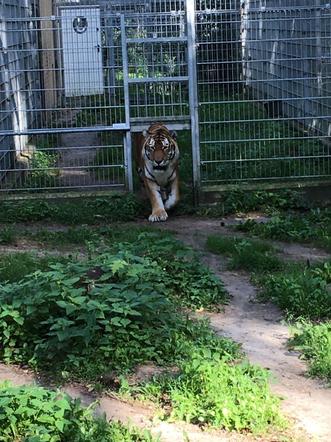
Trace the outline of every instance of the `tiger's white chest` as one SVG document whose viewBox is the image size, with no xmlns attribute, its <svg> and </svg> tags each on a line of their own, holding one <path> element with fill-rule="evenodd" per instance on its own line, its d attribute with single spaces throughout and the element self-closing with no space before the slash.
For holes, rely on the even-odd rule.
<svg viewBox="0 0 331 442">
<path fill-rule="evenodd" d="M 169 185 L 176 177 L 176 170 L 174 170 L 175 165 L 169 164 L 168 167 L 164 170 L 160 170 L 154 169 L 152 163 L 148 162 L 145 167 L 145 176 L 150 179 L 154 181 L 161 187 L 165 187 Z"/>
</svg>

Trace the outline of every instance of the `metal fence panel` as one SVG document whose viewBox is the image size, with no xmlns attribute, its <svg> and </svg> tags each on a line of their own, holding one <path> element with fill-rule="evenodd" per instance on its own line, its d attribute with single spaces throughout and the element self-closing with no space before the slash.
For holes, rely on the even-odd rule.
<svg viewBox="0 0 331 442">
<path fill-rule="evenodd" d="M 26 191 L 123 188 L 132 189 L 131 159 L 131 132 L 143 130 L 155 121 L 161 121 L 178 130 L 192 130 L 193 186 L 207 190 L 224 184 L 260 182 L 302 182 L 331 176 L 330 142 L 331 134 L 331 6 L 322 0 L 101 0 L 97 1 L 87 0 L 28 0 L 23 4 L 18 0 L 3 0 L 1 4 L 0 39 L 0 191 Z"/>
<path fill-rule="evenodd" d="M 199 90 L 201 105 L 200 119 L 201 137 L 202 184 L 206 187 L 217 184 L 259 181 L 300 181 L 331 176 L 330 151 L 330 119 L 331 111 L 330 77 L 331 43 L 331 6 L 320 1 L 296 0 L 255 0 L 225 3 L 216 0 L 201 2 L 202 6 L 197 12 L 201 30 L 199 37 Z"/>
</svg>

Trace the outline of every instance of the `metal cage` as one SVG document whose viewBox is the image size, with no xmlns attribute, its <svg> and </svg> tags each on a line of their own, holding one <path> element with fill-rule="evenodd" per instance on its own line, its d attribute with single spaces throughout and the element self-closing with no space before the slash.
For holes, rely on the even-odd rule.
<svg viewBox="0 0 331 442">
<path fill-rule="evenodd" d="M 134 171 L 132 155 L 132 133 L 142 131 L 155 121 L 161 121 L 178 132 L 184 161 L 192 166 L 192 173 L 184 176 L 185 184 L 196 192 L 218 189 L 230 185 L 309 183 L 331 178 L 331 4 L 321 0 L 116 0 L 112 1 L 66 0 L 2 0 L 0 7 L 0 189 L 5 195 L 15 192 L 66 192 L 74 190 L 134 189 Z"/>
</svg>

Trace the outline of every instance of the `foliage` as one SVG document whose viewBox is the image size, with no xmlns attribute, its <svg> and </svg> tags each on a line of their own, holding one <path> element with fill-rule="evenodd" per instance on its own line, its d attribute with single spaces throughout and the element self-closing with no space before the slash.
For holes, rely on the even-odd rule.
<svg viewBox="0 0 331 442">
<path fill-rule="evenodd" d="M 331 209 L 324 209 L 322 210 L 316 209 L 304 214 L 281 214 L 274 216 L 266 223 L 258 223 L 253 220 L 249 220 L 237 227 L 238 230 L 251 233 L 262 237 L 280 240 L 299 241 L 310 241 L 331 250 Z"/>
<path fill-rule="evenodd" d="M 303 356 L 310 364 L 309 375 L 316 376 L 326 379 L 331 383 L 331 322 L 330 321 L 320 324 L 315 324 L 307 322 L 302 322 L 298 324 L 295 334 L 288 344 L 293 348 L 302 352 Z"/>
<path fill-rule="evenodd" d="M 327 262 L 322 265 L 312 267 L 302 268 L 302 266 L 292 266 L 286 273 L 270 274 L 259 279 L 259 283 L 262 287 L 261 299 L 270 300 L 276 304 L 286 312 L 287 316 L 294 318 L 303 318 L 311 320 L 317 320 L 331 317 L 331 293 L 330 289 L 331 275 L 331 263 Z"/>
<path fill-rule="evenodd" d="M 201 206 L 196 210 L 197 214 L 201 216 L 220 217 L 230 214 L 237 213 L 243 213 L 251 211 L 261 211 L 269 213 L 273 213 L 276 210 L 298 209 L 296 208 L 306 207 L 306 204 L 303 199 L 302 194 L 296 191 L 292 190 L 256 191 L 243 190 L 242 188 L 238 187 L 237 189 L 231 190 L 225 193 L 221 194 L 221 197 L 217 203 L 213 205 Z"/>
<path fill-rule="evenodd" d="M 184 357 L 189 348 L 185 341 L 201 340 L 199 336 L 192 330 L 192 321 L 183 316 L 169 298 L 169 291 L 172 287 L 172 277 L 167 282 L 164 276 L 164 271 L 157 262 L 146 256 L 140 257 L 120 247 L 119 251 L 114 254 L 106 252 L 82 261 L 52 264 L 49 271 L 37 271 L 18 282 L 0 286 L 0 355 L 7 362 L 23 362 L 35 367 L 56 368 L 73 373 L 78 377 L 95 378 L 112 368 L 123 371 L 131 368 L 135 365 L 150 360 L 160 364 Z M 206 292 L 211 287 L 212 293 L 220 288 L 215 281 L 206 276 L 205 282 L 201 281 L 201 290 L 207 281 Z M 188 279 L 183 286 L 183 290 L 189 291 Z M 182 280 L 176 285 L 181 289 Z"/>
<path fill-rule="evenodd" d="M 271 426 L 283 426 L 284 422 L 279 413 L 279 400 L 270 393 L 268 385 L 268 372 L 245 362 L 231 364 L 227 358 L 206 348 L 199 351 L 193 352 L 191 358 L 181 364 L 181 373 L 177 376 L 168 375 L 155 378 L 149 382 L 133 389 L 133 394 L 141 398 L 156 401 L 163 407 L 166 417 L 182 420 L 196 424 L 239 431 L 247 430 L 258 433 L 266 431 Z"/>
<path fill-rule="evenodd" d="M 173 238 L 168 233 L 152 232 L 140 233 L 137 240 L 131 244 L 124 244 L 120 247 L 127 250 L 128 246 L 132 252 L 147 257 L 156 261 L 160 268 L 160 280 L 165 284 L 167 292 L 170 297 L 186 307 L 193 309 L 209 308 L 216 308 L 227 301 L 227 295 L 221 282 L 208 268 L 202 264 L 198 256 L 194 251 Z"/>
<path fill-rule="evenodd" d="M 46 256 L 42 257 L 38 257 L 34 254 L 30 253 L 16 252 L 18 253 L 7 253 L 0 256 L 0 283 L 9 282 L 13 282 L 18 281 L 22 279 L 27 275 L 32 273 L 38 270 L 45 270 L 49 269 L 49 265 L 58 262 L 66 262 L 66 258 L 56 257 L 50 257 Z"/>
<path fill-rule="evenodd" d="M 207 240 L 207 246 L 208 250 L 214 253 L 230 256 L 229 268 L 234 269 L 241 269 L 252 272 L 264 272 L 280 270 L 283 266 L 281 260 L 274 256 L 274 248 L 269 244 L 259 241 L 245 239 L 237 237 L 224 237 L 217 235 L 210 235 Z"/>
<path fill-rule="evenodd" d="M 6 383 L 0 385 L 0 425 L 1 431 L 0 442 L 24 441 L 29 442 L 88 442 L 92 441 L 99 442 L 156 442 L 149 432 L 126 427 L 118 423 L 107 423 L 103 418 L 93 418 L 93 405 L 86 409 L 80 406 L 79 401 L 70 399 L 66 394 L 50 391 L 40 387 L 32 386 L 15 387 Z"/>
<path fill-rule="evenodd" d="M 16 239 L 16 235 L 14 229 L 11 227 L 4 227 L 0 232 L 0 245 L 6 245 L 14 243 Z"/>
<path fill-rule="evenodd" d="M 100 198 L 71 199 L 60 201 L 30 200 L 20 201 L 4 201 L 0 203 L 0 222 L 15 222 L 38 221 L 44 220 L 68 224 L 94 224 L 97 222 L 102 222 L 129 221 L 135 219 L 137 215 L 141 214 L 142 207 L 134 195 L 130 194 L 115 194 L 107 198 Z"/>
</svg>

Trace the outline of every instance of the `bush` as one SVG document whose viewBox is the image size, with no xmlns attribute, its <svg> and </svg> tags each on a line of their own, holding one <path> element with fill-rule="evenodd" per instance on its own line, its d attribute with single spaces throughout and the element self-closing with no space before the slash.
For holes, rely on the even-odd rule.
<svg viewBox="0 0 331 442">
<path fill-rule="evenodd" d="M 156 442 L 149 432 L 126 427 L 118 423 L 108 423 L 102 418 L 95 419 L 92 413 L 93 409 L 91 405 L 87 410 L 81 407 L 79 401 L 70 399 L 66 394 L 50 391 L 40 387 L 30 386 L 14 387 L 6 383 L 0 385 L 0 426 L 1 430 L 0 441 L 5 442 L 19 441 L 34 442 L 89 442 L 93 441 L 98 442 Z"/>
<path fill-rule="evenodd" d="M 303 356 L 308 362 L 310 366 L 309 373 L 312 376 L 317 376 L 326 379 L 331 383 L 331 323 L 330 321 L 323 324 L 314 324 L 305 322 L 300 324 L 292 339 L 289 341 L 289 345 L 302 352 Z"/>
<path fill-rule="evenodd" d="M 226 256 L 230 256 L 229 269 L 240 269 L 252 272 L 264 272 L 281 270 L 280 269 L 284 266 L 280 259 L 273 255 L 274 249 L 271 245 L 262 242 L 233 237 L 224 237 L 217 235 L 210 235 L 207 240 L 207 247 L 209 251 L 218 254 L 223 254 Z"/>
<path fill-rule="evenodd" d="M 244 362 L 240 363 L 231 363 L 219 354 L 208 350 L 192 353 L 191 360 L 183 362 L 179 376 L 163 376 L 137 388 L 134 393 L 139 397 L 156 401 L 165 409 L 166 416 L 171 419 L 177 419 L 196 424 L 239 431 L 247 430 L 258 433 L 264 432 L 271 427 L 285 425 L 279 413 L 279 400 L 270 393 L 268 385 L 268 375 L 267 371 Z"/>
<path fill-rule="evenodd" d="M 331 281 L 330 273 L 331 263 L 325 263 L 324 265 L 313 268 L 302 268 L 302 266 L 293 266 L 291 270 L 283 274 L 268 275 L 259 281 L 263 288 L 260 298 L 270 300 L 276 304 L 285 311 L 288 316 L 294 318 L 303 318 L 311 320 L 317 320 L 331 318 L 331 294 L 329 285 Z"/>
<path fill-rule="evenodd" d="M 313 210 L 304 215 L 302 214 L 284 214 L 273 216 L 267 223 L 258 223 L 253 220 L 248 220 L 244 223 L 236 227 L 239 231 L 249 232 L 264 238 L 269 238 L 278 240 L 297 241 L 309 241 L 331 250 L 331 212 L 329 208 L 322 210 Z"/>
<path fill-rule="evenodd" d="M 164 270 L 150 258 L 133 255 L 130 251 L 119 250 L 116 254 L 104 253 L 90 259 L 78 262 L 59 263 L 51 265 L 49 271 L 37 271 L 18 282 L 0 286 L 0 355 L 7 362 L 23 362 L 35 367 L 57 369 L 67 371 L 72 375 L 93 379 L 112 369 L 124 371 L 146 361 L 153 361 L 160 364 L 187 356 L 188 344 L 184 342 L 200 338 L 196 334 L 194 338 L 194 323 L 183 316 L 169 298 L 172 278 L 164 282 Z"/>
<path fill-rule="evenodd" d="M 162 270 L 160 278 L 167 288 L 168 296 L 175 300 L 184 306 L 193 309 L 217 309 L 229 299 L 222 283 L 210 270 L 210 269 L 202 264 L 196 252 L 177 241 L 167 234 L 160 235 L 158 232 L 152 233 L 146 233 L 139 234 L 137 241 L 132 243 L 131 247 L 134 253 L 140 254 L 156 261 Z M 123 248 L 129 247 L 128 245 Z"/>
</svg>

